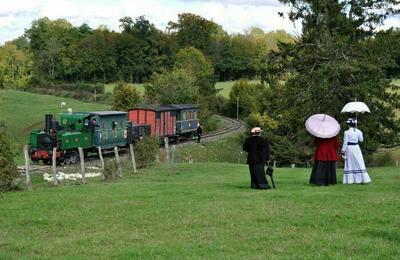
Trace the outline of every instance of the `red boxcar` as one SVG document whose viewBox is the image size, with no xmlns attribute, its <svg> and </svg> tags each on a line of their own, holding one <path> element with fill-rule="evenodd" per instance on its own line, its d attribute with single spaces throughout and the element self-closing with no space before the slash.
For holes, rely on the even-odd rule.
<svg viewBox="0 0 400 260">
<path fill-rule="evenodd" d="M 166 107 L 150 107 L 138 108 L 130 109 L 128 113 L 128 120 L 135 124 L 149 124 L 151 127 L 150 131 L 152 136 L 157 136 L 162 137 L 167 136 L 167 137 L 176 135 L 176 108 L 164 106 Z"/>
</svg>

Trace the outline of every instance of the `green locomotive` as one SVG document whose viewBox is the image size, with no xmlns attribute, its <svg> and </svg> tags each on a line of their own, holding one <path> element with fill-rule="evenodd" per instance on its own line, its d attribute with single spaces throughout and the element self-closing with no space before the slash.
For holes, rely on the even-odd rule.
<svg viewBox="0 0 400 260">
<path fill-rule="evenodd" d="M 53 148 L 56 148 L 56 157 L 58 162 L 62 164 L 73 164 L 79 161 L 78 147 L 83 148 L 84 152 L 97 152 L 97 148 L 108 149 L 117 146 L 125 146 L 130 143 L 133 143 L 142 137 L 149 134 L 150 129 L 148 125 L 142 125 L 132 126 L 132 123 L 127 121 L 127 113 L 118 111 L 106 111 L 102 112 L 87 112 L 65 113 L 60 114 L 60 121 L 58 121 L 51 115 L 46 115 L 44 130 L 33 130 L 30 135 L 30 154 L 31 160 L 35 162 L 42 161 L 47 164 L 52 161 Z"/>
</svg>

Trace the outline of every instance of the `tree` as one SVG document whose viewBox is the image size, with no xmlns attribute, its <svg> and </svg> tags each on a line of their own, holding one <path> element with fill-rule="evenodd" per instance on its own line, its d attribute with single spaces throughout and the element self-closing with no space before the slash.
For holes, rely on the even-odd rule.
<svg viewBox="0 0 400 260">
<path fill-rule="evenodd" d="M 280 123 L 274 134 L 284 137 L 301 150 L 308 145 L 310 140 L 304 132 L 304 122 L 307 117 L 316 113 L 327 113 L 340 120 L 346 117 L 339 113 L 344 104 L 355 99 L 365 102 L 370 107 L 372 114 L 363 115 L 362 120 L 368 123 L 368 127 L 362 127 L 366 137 L 365 150 L 371 153 L 379 144 L 388 145 L 393 145 L 398 142 L 399 120 L 395 118 L 394 109 L 400 105 L 398 93 L 387 91 L 390 82 L 385 77 L 384 67 L 387 62 L 385 51 L 376 46 L 376 41 L 373 36 L 377 33 L 373 30 L 385 19 L 387 15 L 394 12 L 392 5 L 400 1 L 388 0 L 375 1 L 281 0 L 292 7 L 289 17 L 292 21 L 301 20 L 303 29 L 302 36 L 293 43 L 279 43 L 279 52 L 272 52 L 268 58 L 269 64 L 268 73 L 276 75 L 270 78 L 271 89 L 268 98 L 268 105 L 265 110 L 271 117 Z M 297 159 L 305 159 L 310 156 L 305 151 L 297 155 Z"/>
<path fill-rule="evenodd" d="M 189 47 L 180 50 L 177 54 L 175 63 L 174 68 L 179 70 L 180 69 L 187 71 L 195 80 L 194 84 L 198 87 L 198 93 L 203 96 L 214 96 L 216 93 L 215 85 L 213 81 L 214 70 L 210 62 L 206 58 L 201 51 L 198 50 L 193 47 Z"/>
<path fill-rule="evenodd" d="M 15 151 L 9 137 L 6 132 L 5 126 L 1 120 L 0 122 L 0 192 L 4 192 L 9 191 L 15 189 L 17 184 L 16 181 L 19 175 L 18 174 L 16 165 L 14 161 Z M 0 110 L 1 108 L 1 100 L 0 98 Z"/>
<path fill-rule="evenodd" d="M 139 93 L 138 92 L 135 87 L 132 87 L 125 84 L 119 84 L 114 88 L 113 93 L 113 102 L 112 109 L 115 110 L 127 111 L 127 110 L 132 108 L 136 106 L 140 103 L 141 98 Z"/>
<path fill-rule="evenodd" d="M 178 14 L 178 20 L 176 23 L 171 21 L 168 24 L 168 30 L 176 35 L 177 41 L 180 48 L 190 47 L 191 46 L 203 52 L 206 56 L 210 54 L 210 48 L 215 40 L 217 36 L 220 32 L 220 28 L 217 24 L 202 17 L 194 14 L 188 13 Z"/>
<path fill-rule="evenodd" d="M 7 42 L 3 47 L 0 47 L 0 87 L 7 88 L 26 88 L 29 83 L 31 78 L 32 58 L 28 50 L 22 50 L 18 49 L 16 45 L 11 42 Z"/>
<path fill-rule="evenodd" d="M 71 40 L 71 32 L 73 29 L 73 25 L 64 19 L 59 19 L 52 21 L 46 17 L 33 21 L 31 27 L 24 33 L 29 40 L 31 49 L 33 53 L 33 60 L 35 69 L 36 77 L 43 78 L 50 80 L 54 80 L 60 78 L 64 75 L 63 70 L 64 70 L 62 60 Z"/>
<path fill-rule="evenodd" d="M 170 72 L 166 72 L 161 74 L 154 74 L 149 84 L 145 85 L 146 95 L 145 93 L 146 99 L 152 103 L 165 104 L 195 103 L 196 103 L 198 96 L 198 89 L 195 85 L 195 80 L 192 76 L 188 74 L 186 70 L 181 69 L 177 69 Z"/>
</svg>

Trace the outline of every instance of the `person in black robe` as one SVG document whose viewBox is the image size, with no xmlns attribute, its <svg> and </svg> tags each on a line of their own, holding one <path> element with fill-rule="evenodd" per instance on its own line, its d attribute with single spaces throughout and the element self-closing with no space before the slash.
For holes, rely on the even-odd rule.
<svg viewBox="0 0 400 260">
<path fill-rule="evenodd" d="M 243 145 L 243 150 L 248 153 L 247 160 L 247 164 L 249 165 L 249 169 L 251 181 L 251 188 L 258 189 L 271 189 L 266 178 L 264 169 L 265 163 L 269 160 L 269 156 L 270 152 L 269 145 L 266 139 L 260 136 L 262 131 L 260 127 L 255 127 L 251 129 L 252 136 L 247 137 Z"/>
<path fill-rule="evenodd" d="M 198 123 L 198 126 L 196 130 L 197 138 L 197 143 L 200 143 L 201 136 L 203 132 L 202 125 L 201 127 L 200 123 Z"/>
</svg>

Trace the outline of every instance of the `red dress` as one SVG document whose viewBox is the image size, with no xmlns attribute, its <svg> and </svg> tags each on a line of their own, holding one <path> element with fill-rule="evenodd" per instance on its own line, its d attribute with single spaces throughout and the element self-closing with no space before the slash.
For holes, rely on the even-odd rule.
<svg viewBox="0 0 400 260">
<path fill-rule="evenodd" d="M 321 138 L 315 138 L 316 152 L 315 150 L 314 160 L 319 161 L 338 161 L 339 157 L 337 152 L 339 148 L 339 143 L 337 135 L 336 137 L 323 139 Z"/>
</svg>

